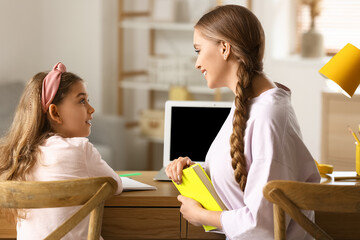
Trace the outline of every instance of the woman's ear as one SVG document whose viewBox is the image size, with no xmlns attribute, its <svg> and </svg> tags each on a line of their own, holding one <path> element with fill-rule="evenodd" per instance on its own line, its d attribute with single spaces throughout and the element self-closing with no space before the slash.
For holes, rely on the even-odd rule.
<svg viewBox="0 0 360 240">
<path fill-rule="evenodd" d="M 227 60 L 229 56 L 231 51 L 231 47 L 229 43 L 222 41 L 221 42 L 221 50 L 225 61 Z"/>
<path fill-rule="evenodd" d="M 62 124 L 62 121 L 59 114 L 57 106 L 54 104 L 50 104 L 48 111 L 50 118 L 50 120 L 56 122 L 58 124 Z"/>
</svg>

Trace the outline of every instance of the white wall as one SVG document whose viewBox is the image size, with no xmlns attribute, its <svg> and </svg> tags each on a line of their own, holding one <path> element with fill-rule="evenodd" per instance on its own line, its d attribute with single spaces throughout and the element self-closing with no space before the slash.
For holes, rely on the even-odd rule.
<svg viewBox="0 0 360 240">
<path fill-rule="evenodd" d="M 0 41 L 0 82 L 6 81 L 19 80 L 25 81 L 29 79 L 33 76 L 35 72 L 41 70 L 39 60 L 41 56 L 42 33 L 41 24 L 41 14 L 39 14 L 42 4 L 42 0 L 25 1 L 1 0 L 0 3 L 0 30 L 1 34 Z"/>
<path fill-rule="evenodd" d="M 90 99 L 97 112 L 116 112 L 116 103 L 112 101 L 116 98 L 116 89 L 112 88 L 116 84 L 117 42 L 116 26 L 117 16 L 117 0 L 102 0 L 64 0 L 60 1 L 52 0 L 19 0 L 15 1 L 9 0 L 1 0 L 0 5 L 0 28 L 2 35 L 0 39 L 0 81 L 6 81 L 18 79 L 26 81 L 39 71 L 51 70 L 54 64 L 61 60 L 67 66 L 68 70 L 77 74 L 87 82 Z"/>
<path fill-rule="evenodd" d="M 117 114 L 117 87 L 116 89 L 118 79 L 117 75 L 118 71 L 118 27 L 118 9 L 117 0 L 100 0 L 101 4 L 101 30 L 100 34 L 101 34 L 100 48 L 102 52 L 100 66 L 102 70 L 101 76 L 102 88 L 101 96 L 102 100 L 102 109 L 104 113 Z"/>
</svg>

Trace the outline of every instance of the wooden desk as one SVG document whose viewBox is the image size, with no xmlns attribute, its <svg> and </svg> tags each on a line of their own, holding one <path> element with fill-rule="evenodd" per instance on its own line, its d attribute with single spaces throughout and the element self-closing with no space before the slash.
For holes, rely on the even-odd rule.
<svg viewBox="0 0 360 240">
<path fill-rule="evenodd" d="M 348 236 L 354 236 L 355 234 L 349 231 L 355 231 L 360 240 L 360 228 L 358 227 L 360 224 L 360 213 L 339 213 L 319 212 L 315 212 L 315 222 L 326 232 L 336 239 L 354 239 Z M 330 179 L 322 178 L 322 184 L 343 185 L 353 185 L 360 184 L 360 180 L 347 180 L 335 181 L 335 177 L 356 177 L 356 171 L 337 171 L 330 175 Z M 341 232 L 341 235 L 337 234 Z"/>
<path fill-rule="evenodd" d="M 224 235 L 209 233 L 205 233 L 202 227 L 195 227 L 184 220 L 181 215 L 179 210 L 180 204 L 176 198 L 178 192 L 172 183 L 153 181 L 156 171 L 146 171 L 138 176 L 133 176 L 133 179 L 156 186 L 157 191 L 143 191 L 125 192 L 111 198 L 106 202 L 104 211 L 102 231 L 102 235 L 105 240 L 126 239 L 225 239 Z M 333 228 L 342 229 L 341 232 L 346 233 L 351 226 L 360 226 L 360 214 L 336 214 L 320 212 L 316 212 L 316 221 L 323 229 L 331 234 Z M 0 218 L 0 239 L 16 239 L 16 233 L 15 226 L 8 224 L 5 219 Z M 334 182 L 334 176 L 355 176 L 356 172 L 337 172 L 328 179 L 323 178 L 323 182 L 328 181 L 324 184 L 344 184 L 348 185 L 359 184 L 355 181 L 344 181 Z M 128 173 L 132 173 L 132 171 L 121 171 L 120 174 Z"/>
<path fill-rule="evenodd" d="M 143 191 L 125 192 L 120 195 L 113 197 L 106 202 L 103 219 L 102 235 L 105 240 L 126 239 L 225 239 L 225 236 L 221 234 L 205 233 L 202 227 L 195 227 L 187 222 L 181 215 L 179 210 L 180 204 L 177 200 L 178 191 L 172 183 L 154 181 L 153 178 L 157 172 L 155 171 L 145 171 L 141 175 L 131 177 L 135 180 L 158 187 L 156 191 Z M 131 171 L 121 171 L 120 174 L 131 173 Z"/>
<path fill-rule="evenodd" d="M 177 200 L 178 191 L 172 183 L 154 181 L 153 178 L 157 172 L 155 171 L 143 171 L 141 175 L 131 177 L 134 179 L 157 187 L 157 191 L 141 191 L 125 192 L 109 199 L 105 204 L 103 219 L 102 233 L 101 234 L 105 240 L 130 239 L 221 239 L 225 239 L 225 236 L 221 234 L 209 233 L 204 232 L 203 227 L 195 227 L 187 222 L 181 215 L 179 210 L 180 204 Z M 4 219 L 0 217 L 0 239 L 16 239 L 16 233 L 15 226 L 10 224 Z M 131 173 L 135 171 L 122 171 L 119 174 Z"/>
</svg>

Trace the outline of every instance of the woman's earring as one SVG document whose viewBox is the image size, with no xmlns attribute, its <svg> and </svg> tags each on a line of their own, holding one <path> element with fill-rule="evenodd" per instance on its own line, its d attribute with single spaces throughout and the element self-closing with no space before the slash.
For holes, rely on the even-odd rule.
<svg viewBox="0 0 360 240">
<path fill-rule="evenodd" d="M 224 58 L 225 61 L 227 59 L 227 55 L 225 53 Z"/>
</svg>

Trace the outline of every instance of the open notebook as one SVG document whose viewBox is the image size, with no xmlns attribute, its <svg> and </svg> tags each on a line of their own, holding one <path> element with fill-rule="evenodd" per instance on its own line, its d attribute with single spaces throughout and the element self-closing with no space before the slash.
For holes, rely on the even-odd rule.
<svg viewBox="0 0 360 240">
<path fill-rule="evenodd" d="M 128 177 L 121 177 L 122 182 L 123 186 L 123 191 L 130 191 L 147 190 L 155 190 L 158 189 L 154 186 L 149 185 L 135 180 Z"/>
</svg>

